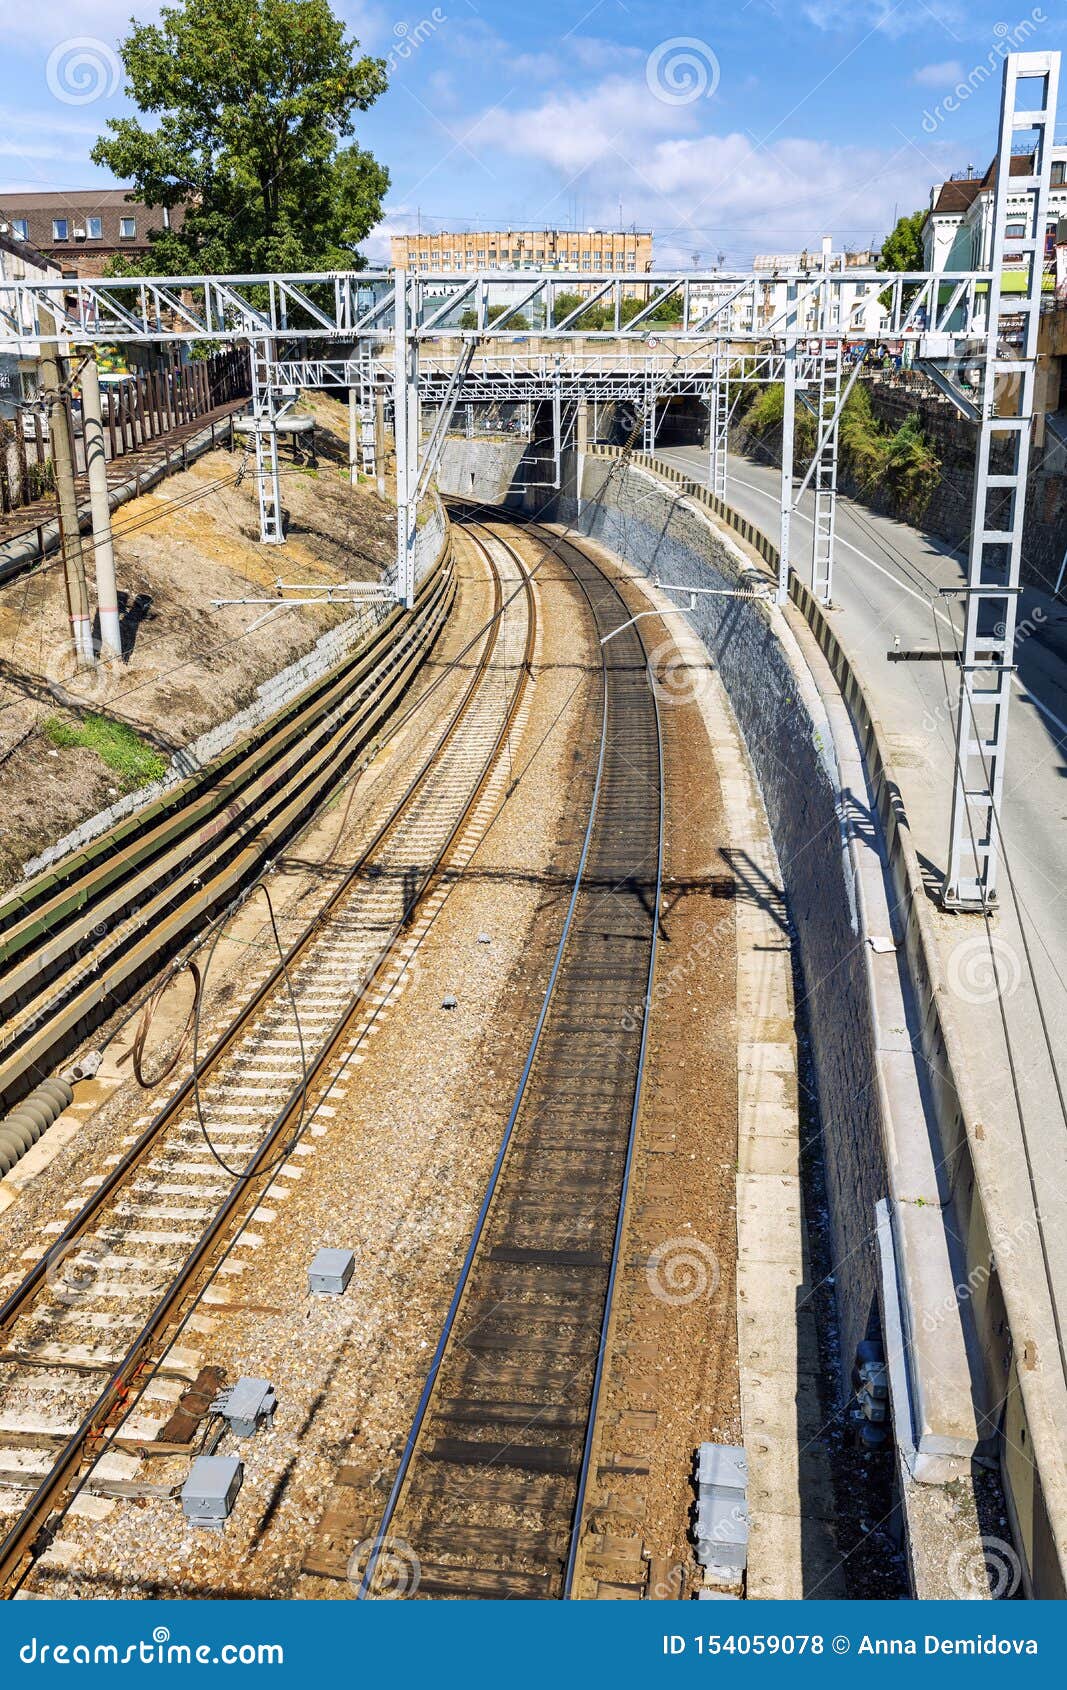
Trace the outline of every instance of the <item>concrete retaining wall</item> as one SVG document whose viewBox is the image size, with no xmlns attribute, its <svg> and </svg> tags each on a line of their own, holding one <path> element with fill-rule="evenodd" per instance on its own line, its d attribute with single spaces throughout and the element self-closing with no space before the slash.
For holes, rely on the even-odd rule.
<svg viewBox="0 0 1067 1690">
<path fill-rule="evenodd" d="M 872 1232 L 874 1205 L 885 1189 L 872 1034 L 862 951 L 858 949 L 855 887 L 837 808 L 839 777 L 818 699 L 801 695 L 796 674 L 767 615 L 751 601 L 700 596 L 691 618 L 722 677 L 762 790 L 800 948 L 826 1148 L 827 1189 L 835 1260 L 848 1265 L 836 1281 L 842 1340 L 842 1384 L 844 1389 L 857 1343 L 868 1334 L 877 1300 L 877 1269 Z M 662 581 L 697 587 L 735 587 L 741 577 L 737 563 L 696 512 L 672 502 L 669 491 L 631 472 L 602 487 L 604 460 L 591 458 L 583 481 L 583 508 L 563 499 L 559 515 Z M 742 859 L 730 866 L 743 879 L 754 870 Z"/>
<path fill-rule="evenodd" d="M 913 1399 L 910 1408 L 893 1397 L 906 1493 L 910 1473 L 931 1482 L 910 1485 L 909 1526 L 924 1534 L 926 1595 L 944 1578 L 960 1486 L 937 1487 L 954 1465 L 938 1461 L 939 1439 L 923 1436 L 948 1411 L 948 1430 L 963 1430 L 972 1396 L 975 1442 L 988 1445 L 1005 1399 L 1010 1424 L 1001 1439 L 1002 1472 L 1027 1591 L 1043 1597 L 1063 1596 L 1063 1575 L 1053 1520 L 1058 1517 L 1057 1462 L 1053 1444 L 1048 1492 L 1039 1465 L 1048 1428 L 1033 1376 L 1021 1378 L 1003 1301 L 969 1289 L 990 1284 L 991 1233 L 968 1142 L 980 1119 L 947 1012 L 941 971 L 920 869 L 878 724 L 848 659 L 820 608 L 794 576 L 789 623 L 820 693 L 837 749 L 837 769 L 781 632 L 771 634 L 766 612 L 750 601 L 700 598 L 694 619 L 723 675 L 758 774 L 780 857 L 803 962 L 825 1146 L 845 1364 L 872 1300 L 896 1278 Z M 739 534 L 775 572 L 778 554 L 770 540 L 702 490 L 683 502 L 685 477 L 637 453 L 623 474 L 617 459 L 598 452 L 585 459 L 581 505 L 564 500 L 559 513 L 666 582 L 737 585 L 746 559 L 708 520 L 712 514 Z M 879 1265 L 869 1232 L 872 1198 L 889 1191 L 897 1258 L 878 1285 Z M 854 917 L 868 940 L 893 937 L 897 955 L 857 962 Z M 853 835 L 851 873 L 838 837 L 845 821 Z M 940 1365 L 954 1346 L 956 1380 L 940 1378 Z M 868 871 L 875 853 L 882 864 L 881 889 Z"/>
<path fill-rule="evenodd" d="M 449 438 L 443 444 L 437 476 L 438 487 L 446 496 L 498 505 L 504 503 L 519 473 L 519 467 L 529 445 L 524 439 L 498 441 Z"/>
</svg>

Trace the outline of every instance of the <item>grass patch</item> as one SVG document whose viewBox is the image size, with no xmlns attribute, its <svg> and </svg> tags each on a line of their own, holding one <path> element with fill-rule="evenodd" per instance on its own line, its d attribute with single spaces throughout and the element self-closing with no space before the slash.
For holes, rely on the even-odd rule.
<svg viewBox="0 0 1067 1690">
<path fill-rule="evenodd" d="M 941 462 L 923 434 L 918 415 L 911 415 L 896 432 L 881 425 L 873 415 L 869 392 L 861 382 L 854 387 L 842 411 L 839 436 L 841 465 L 865 492 L 872 492 L 879 486 L 887 486 L 898 500 L 904 514 L 919 521 L 941 479 Z M 782 426 L 785 398 L 781 384 L 746 390 L 739 404 L 742 428 L 757 440 Z M 798 404 L 796 418 L 796 470 L 803 475 L 817 445 L 816 423 L 811 413 Z"/>
<path fill-rule="evenodd" d="M 121 781 L 128 791 L 164 776 L 167 765 L 166 760 L 126 724 L 93 713 L 81 718 L 53 715 L 43 723 L 43 733 L 58 748 L 83 748 L 94 752 Z"/>
</svg>

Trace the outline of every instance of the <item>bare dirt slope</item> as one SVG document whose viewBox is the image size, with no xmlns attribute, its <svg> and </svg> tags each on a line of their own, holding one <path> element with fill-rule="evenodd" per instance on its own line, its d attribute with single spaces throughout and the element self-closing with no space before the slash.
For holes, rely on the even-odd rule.
<svg viewBox="0 0 1067 1690">
<path fill-rule="evenodd" d="M 347 612 L 329 607 L 273 611 L 262 605 L 213 606 L 212 600 L 273 595 L 275 579 L 323 582 L 375 578 L 392 556 L 392 516 L 372 492 L 348 485 L 346 414 L 339 402 L 316 396 L 303 403 L 320 424 L 315 433 L 317 463 L 300 463 L 284 452 L 282 488 L 288 516 L 288 542 L 283 549 L 259 545 L 253 456 L 243 448 L 212 453 L 114 514 L 117 576 L 126 661 L 76 673 L 70 650 L 63 568 L 57 557 L 0 590 L 0 888 L 18 881 L 24 861 L 119 795 L 151 778 L 177 749 L 250 703 L 258 684 L 302 655 Z M 92 551 L 85 541 L 91 598 L 95 601 Z M 88 715 L 120 727 L 100 734 Z M 65 743 L 80 736 L 91 745 Z M 243 460 L 245 476 L 233 484 Z"/>
</svg>

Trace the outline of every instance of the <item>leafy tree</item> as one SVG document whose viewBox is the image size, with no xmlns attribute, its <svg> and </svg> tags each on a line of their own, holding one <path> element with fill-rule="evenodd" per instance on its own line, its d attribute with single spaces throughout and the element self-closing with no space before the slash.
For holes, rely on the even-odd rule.
<svg viewBox="0 0 1067 1690">
<path fill-rule="evenodd" d="M 926 213 L 921 209 L 911 214 L 900 217 L 893 230 L 885 239 L 878 263 L 879 268 L 886 271 L 905 272 L 916 272 L 924 269 L 922 228 Z"/>
<path fill-rule="evenodd" d="M 517 312 L 503 327 L 517 334 L 527 332 L 530 326 L 529 321 L 523 313 Z M 468 307 L 461 313 L 458 325 L 460 329 L 472 330 L 478 328 L 478 315 L 474 307 Z M 509 309 L 503 302 L 489 306 L 487 313 L 489 324 L 496 322 Z"/>
<path fill-rule="evenodd" d="M 389 174 L 367 150 L 341 142 L 354 133 L 354 113 L 366 110 L 387 86 L 384 60 L 362 56 L 326 0 L 183 0 L 162 10 L 160 24 L 134 24 L 119 48 L 128 77 L 127 90 L 152 126 L 132 117 L 112 120 L 92 151 L 93 161 L 134 184 L 137 195 L 151 205 L 186 209 L 182 228 L 152 232 L 152 252 L 115 268 L 146 273 L 194 271 L 229 272 L 361 267 L 353 250 L 379 219 Z"/>
</svg>

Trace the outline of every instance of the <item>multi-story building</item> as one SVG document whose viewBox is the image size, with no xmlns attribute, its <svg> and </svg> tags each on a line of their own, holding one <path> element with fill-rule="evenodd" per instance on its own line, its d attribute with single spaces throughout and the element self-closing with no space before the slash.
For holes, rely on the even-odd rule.
<svg viewBox="0 0 1067 1690">
<path fill-rule="evenodd" d="M 16 415 L 20 404 L 36 395 L 39 385 L 38 364 L 40 349 L 38 341 L 22 340 L 12 349 L 0 354 L 0 418 L 11 418 Z M 0 220 L 0 306 L 4 303 L 3 283 L 14 281 L 51 281 L 61 279 L 60 267 L 31 245 L 4 229 Z"/>
<path fill-rule="evenodd" d="M 150 249 L 150 233 L 170 226 L 180 227 L 185 214 L 181 207 L 172 210 L 150 207 L 131 197 L 131 190 L 121 187 L 63 192 L 0 193 L 0 231 L 30 244 L 61 267 L 64 274 L 92 277 L 103 275 L 108 260 L 117 255 L 141 257 Z"/>
<path fill-rule="evenodd" d="M 614 272 L 638 276 L 652 269 L 652 234 L 630 231 L 500 230 L 488 231 L 456 231 L 392 236 L 391 251 L 393 267 L 426 272 L 469 272 L 483 269 Z"/>
<path fill-rule="evenodd" d="M 983 176 L 969 175 L 933 185 L 929 208 L 923 226 L 924 267 L 934 271 L 980 270 L 990 262 L 992 251 L 995 160 Z M 1051 194 L 1048 212 L 1046 256 L 1051 266 L 1055 260 L 1058 222 L 1067 217 L 1067 145 L 1053 146 L 1051 164 Z M 1027 195 L 1008 195 L 1007 234 L 1023 234 L 1022 218 L 1028 208 Z M 1032 154 L 1018 154 L 1012 158 L 1011 175 L 1028 176 L 1033 168 Z"/>
<path fill-rule="evenodd" d="M 756 254 L 752 268 L 763 280 L 760 314 L 765 325 L 784 318 L 788 303 L 788 284 L 781 278 L 791 272 L 847 274 L 850 270 L 874 270 L 879 255 L 871 250 L 834 252 L 832 237 L 826 236 L 818 249 L 778 254 Z M 890 320 L 881 299 L 885 286 L 877 282 L 855 280 L 834 288 L 831 327 L 840 329 L 845 337 L 852 333 L 869 337 L 884 334 Z M 813 305 L 806 312 L 803 307 L 797 312 L 797 327 L 801 330 L 816 327 L 816 313 Z"/>
</svg>

